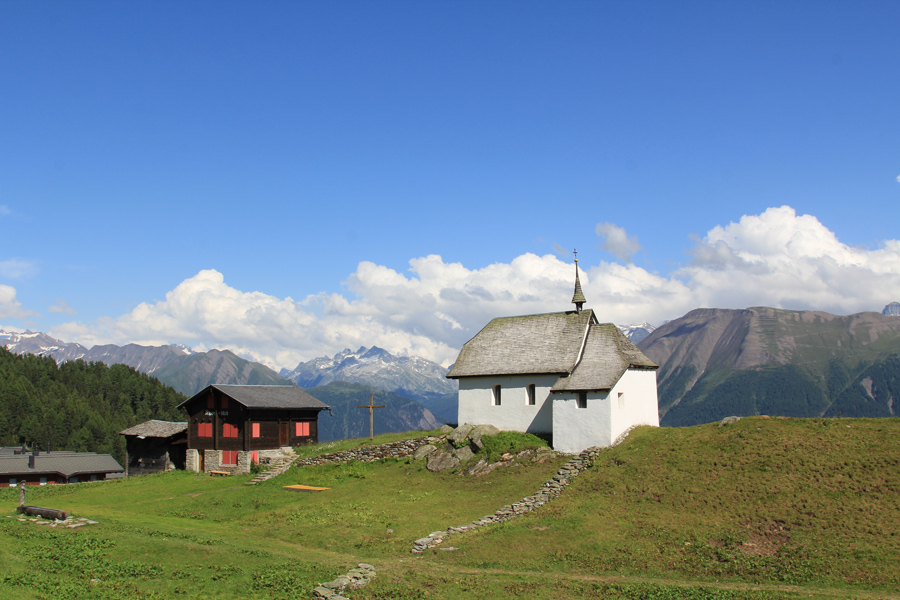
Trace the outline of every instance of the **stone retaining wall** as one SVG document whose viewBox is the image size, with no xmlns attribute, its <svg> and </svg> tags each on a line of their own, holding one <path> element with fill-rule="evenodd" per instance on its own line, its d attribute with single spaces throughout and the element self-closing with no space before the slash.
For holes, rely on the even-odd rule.
<svg viewBox="0 0 900 600">
<path fill-rule="evenodd" d="M 325 454 L 315 457 L 297 460 L 293 465 L 298 466 L 307 466 L 338 462 L 349 462 L 354 460 L 361 462 L 371 462 L 386 458 L 400 458 L 412 455 L 419 448 L 428 444 L 434 444 L 440 442 L 443 438 L 433 437 L 424 437 L 422 438 L 408 439 L 380 445 L 360 447 L 345 451 Z"/>
</svg>

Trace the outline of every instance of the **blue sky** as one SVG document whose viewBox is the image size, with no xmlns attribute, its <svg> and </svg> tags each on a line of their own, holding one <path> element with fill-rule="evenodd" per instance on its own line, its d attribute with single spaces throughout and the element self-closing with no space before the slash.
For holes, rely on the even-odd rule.
<svg viewBox="0 0 900 600">
<path fill-rule="evenodd" d="M 572 249 L 578 250 L 589 305 L 615 323 L 662 322 L 701 306 L 740 308 L 757 305 L 846 313 L 877 309 L 900 296 L 900 35 L 900 2 L 325 2 L 3 2 L 0 13 L 0 327 L 18 330 L 29 328 L 81 343 L 188 343 L 200 349 L 225 346 L 278 367 L 350 347 L 376 345 L 449 363 L 461 344 L 494 316 L 569 308 Z"/>
</svg>

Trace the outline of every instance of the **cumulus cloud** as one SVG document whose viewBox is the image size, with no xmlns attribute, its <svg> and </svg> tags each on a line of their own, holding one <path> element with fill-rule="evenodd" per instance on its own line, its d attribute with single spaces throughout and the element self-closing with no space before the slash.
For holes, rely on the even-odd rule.
<svg viewBox="0 0 900 600">
<path fill-rule="evenodd" d="M 48 311 L 52 313 L 63 314 L 75 314 L 76 312 L 73 308 L 68 305 L 64 300 L 58 298 L 57 304 L 49 307 Z"/>
<path fill-rule="evenodd" d="M 22 307 L 16 296 L 16 289 L 10 286 L 0 284 L 0 318 L 7 318 L 20 319 L 32 316 L 38 316 L 36 313 L 26 310 Z"/>
<path fill-rule="evenodd" d="M 611 223 L 600 223 L 596 225 L 596 233 L 601 239 L 600 249 L 608 251 L 619 259 L 625 262 L 631 262 L 633 255 L 642 248 L 636 237 L 629 237 L 624 229 Z"/>
<path fill-rule="evenodd" d="M 0 275 L 13 279 L 18 279 L 34 273 L 35 269 L 34 262 L 18 258 L 6 259 L 0 262 Z"/>
<path fill-rule="evenodd" d="M 415 354 L 446 365 L 454 360 L 460 347 L 494 317 L 571 309 L 575 265 L 554 255 L 529 254 L 474 270 L 432 255 L 412 259 L 406 272 L 363 261 L 345 282 L 346 293 L 313 295 L 297 300 L 229 287 L 222 272 L 205 270 L 179 284 L 160 301 L 141 304 L 127 314 L 89 324 L 68 323 L 50 331 L 52 336 L 89 345 L 100 343 L 188 343 L 198 349 L 227 348 L 275 367 L 293 368 L 300 361 L 350 348 L 377 345 L 395 353 Z M 888 240 L 875 250 L 847 246 L 812 215 L 799 215 L 787 205 L 714 228 L 694 238 L 688 257 L 679 268 L 667 275 L 654 274 L 626 260 L 581 266 L 581 281 L 588 307 L 595 309 L 600 319 L 626 325 L 646 321 L 657 325 L 699 307 L 742 308 L 758 305 L 827 311 L 842 314 L 882 308 L 900 291 L 900 241 Z M 620 228 L 605 223 L 596 233 L 627 257 L 641 247 Z"/>
</svg>

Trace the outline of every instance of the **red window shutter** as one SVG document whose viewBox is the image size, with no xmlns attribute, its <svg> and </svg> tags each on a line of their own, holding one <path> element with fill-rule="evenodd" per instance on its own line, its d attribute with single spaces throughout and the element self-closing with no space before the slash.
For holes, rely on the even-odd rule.
<svg viewBox="0 0 900 600">
<path fill-rule="evenodd" d="M 210 393 L 207 398 L 207 409 L 213 410 L 215 407 L 214 397 L 212 393 Z"/>
<path fill-rule="evenodd" d="M 212 437 L 212 423 L 198 423 L 198 437 Z"/>
<path fill-rule="evenodd" d="M 224 409 L 228 409 L 229 403 L 228 398 L 223 396 L 221 399 L 221 409 L 226 410 Z"/>
<path fill-rule="evenodd" d="M 251 457 L 252 463 L 257 464 L 259 463 L 258 451 L 252 451 L 251 453 Z"/>
<path fill-rule="evenodd" d="M 252 437 L 255 438 L 259 438 L 260 436 L 260 423 L 252 423 Z"/>
<path fill-rule="evenodd" d="M 223 426 L 223 437 L 228 438 L 238 438 L 238 429 L 235 425 L 224 423 Z"/>
<path fill-rule="evenodd" d="M 238 451 L 222 451 L 222 464 L 232 466 L 237 465 L 237 461 Z"/>
<path fill-rule="evenodd" d="M 309 437 L 309 422 L 298 422 L 294 425 L 296 425 L 296 437 Z"/>
</svg>

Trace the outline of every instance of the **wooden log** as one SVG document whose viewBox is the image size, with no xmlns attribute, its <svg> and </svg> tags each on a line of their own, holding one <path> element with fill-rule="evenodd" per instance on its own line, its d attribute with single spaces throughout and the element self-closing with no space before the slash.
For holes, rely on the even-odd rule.
<svg viewBox="0 0 900 600">
<path fill-rule="evenodd" d="M 68 519 L 68 514 L 66 511 L 32 506 L 20 506 L 16 508 L 18 513 L 30 516 L 38 516 L 49 519 L 64 520 Z"/>
</svg>

